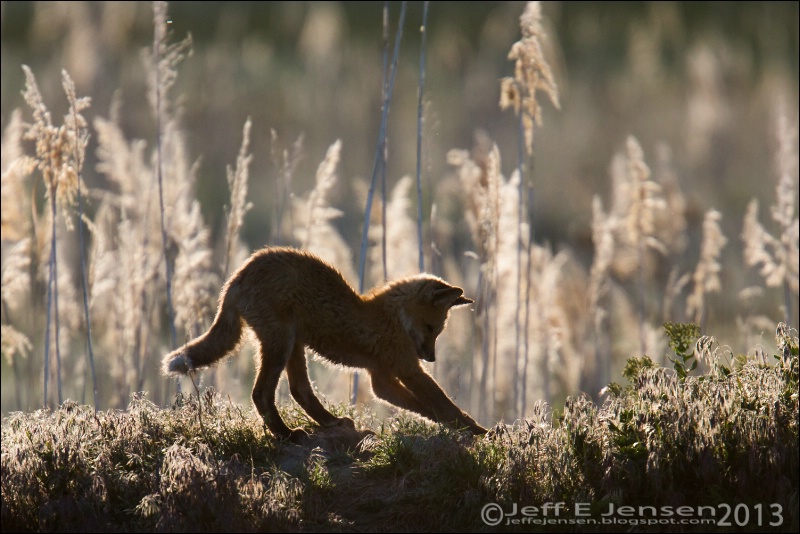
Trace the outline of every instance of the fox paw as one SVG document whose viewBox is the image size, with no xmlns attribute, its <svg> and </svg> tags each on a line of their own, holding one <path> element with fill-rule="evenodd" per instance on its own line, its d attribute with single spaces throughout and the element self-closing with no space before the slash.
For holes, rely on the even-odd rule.
<svg viewBox="0 0 800 534">
<path fill-rule="evenodd" d="M 479 436 L 480 435 L 484 435 L 488 433 L 488 430 L 478 425 L 474 426 L 476 427 L 471 428 L 471 433 L 472 431 L 473 435 Z"/>
</svg>

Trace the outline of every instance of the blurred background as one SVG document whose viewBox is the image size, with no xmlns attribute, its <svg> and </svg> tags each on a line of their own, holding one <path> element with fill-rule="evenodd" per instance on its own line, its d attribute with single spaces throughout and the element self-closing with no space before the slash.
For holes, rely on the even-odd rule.
<svg viewBox="0 0 800 534">
<path fill-rule="evenodd" d="M 766 285 L 756 266 L 746 265 L 741 234 L 749 201 L 758 199 L 761 224 L 775 237 L 782 233 L 770 216 L 781 174 L 779 116 L 794 130 L 791 205 L 797 218 L 798 2 L 542 2 L 546 39 L 542 47 L 559 89 L 560 110 L 541 95 L 543 122 L 536 130 L 526 178 L 533 188 L 527 215 L 534 244 L 551 255 L 568 254 L 560 265 L 562 325 L 546 317 L 543 322 L 562 333 L 572 326 L 570 349 L 532 347 L 527 401 L 499 399 L 512 383 L 496 368 L 482 385 L 481 340 L 476 340 L 477 312 L 454 311 L 451 328 L 440 340 L 442 359 L 432 372 L 462 407 L 479 412 L 483 424 L 520 417 L 538 398 L 557 405 L 582 390 L 597 401 L 602 381 L 617 380 L 627 357 L 641 355 L 637 302 L 643 300 L 648 323 L 659 327 L 669 273 L 691 273 L 700 258 L 705 213 L 712 208 L 721 213 L 720 227 L 728 242 L 719 255 L 721 291 L 708 292 L 702 328 L 739 355 L 773 347 L 774 325 L 792 313 L 797 327 L 797 289 Z M 191 53 L 176 67 L 177 79 L 170 93 L 190 164 L 195 164 L 193 190 L 217 258 L 226 227 L 225 206 L 230 205 L 226 167 L 235 165 L 245 121 L 251 119 L 248 201 L 252 203 L 241 230 L 241 242 L 250 252 L 270 243 L 299 244 L 277 214 L 283 193 L 306 200 L 328 147 L 341 140 L 338 181 L 326 200 L 342 214 L 331 222 L 352 253 L 353 264 L 339 269 L 356 269 L 363 222 L 365 191 L 372 172 L 381 114 L 383 2 L 177 2 L 168 5 L 172 42 L 192 36 Z M 475 250 L 457 170 L 447 162 L 448 151 L 461 148 L 478 154 L 490 139 L 501 155 L 500 172 L 508 178 L 516 168 L 519 133 L 514 113 L 499 109 L 500 79 L 515 72 L 508 50 L 519 38 L 524 2 L 432 2 L 427 29 L 422 169 L 426 267 L 476 296 L 480 291 L 478 269 L 468 252 Z M 155 143 L 156 119 L 148 99 L 149 54 L 153 41 L 153 8 L 150 2 L 2 2 L 1 126 L 6 129 L 16 108 L 30 122 L 22 65 L 28 65 L 54 118 L 68 111 L 60 78 L 64 68 L 74 80 L 78 95 L 92 97 L 86 116 L 91 134 L 82 175 L 86 186 L 99 191 L 116 188 L 98 168 L 96 117 L 112 118 L 128 141 L 142 139 L 149 154 Z M 599 382 L 587 379 L 598 366 L 582 359 L 597 347 L 584 301 L 563 302 L 585 290 L 595 254 L 592 201 L 597 196 L 608 211 L 614 200 L 612 160 L 625 152 L 629 135 L 637 139 L 655 181 L 679 195 L 684 231 L 667 259 L 655 255 L 646 271 L 647 284 L 620 271 L 608 275 L 619 296 L 609 299 L 609 351 Z M 409 2 L 388 123 L 387 190 L 415 171 L 421 2 Z M 2 413 L 42 406 L 43 321 L 29 316 L 44 313 L 44 283 L 39 282 L 16 308 L 3 303 L 3 324 L 17 325 L 33 343 L 26 356 L 7 356 L 2 363 Z M 165 327 L 150 342 L 145 375 L 133 379 L 110 369 L 126 360 L 128 348 L 97 342 L 99 408 L 125 407 L 133 391 L 147 389 L 153 402 L 167 404 L 174 389 L 157 375 L 157 361 L 171 349 Z M 79 323 L 65 346 L 65 397 L 92 402 L 85 359 L 85 325 Z M 250 358 L 238 358 L 224 376 L 207 379 L 238 402 L 247 402 L 253 373 Z M 343 375 L 314 367 L 311 375 L 330 401 L 349 398 Z M 276 185 L 282 173 L 274 153 L 292 152 L 298 138 L 302 139 L 287 192 Z M 42 210 L 43 188 L 34 172 L 23 184 L 32 204 Z M 389 2 L 390 42 L 394 42 L 400 2 Z M 654 359 L 665 364 L 666 340 L 647 345 Z M 496 342 L 515 333 L 501 324 L 488 337 Z M 3 263 L 15 240 L 3 229 Z M 72 255 L 74 288 L 81 287 L 76 253 Z M 407 214 L 416 217 L 416 196 L 411 193 Z M 389 248 L 390 276 L 399 251 Z M 487 388 L 495 391 L 494 401 L 483 407 Z M 32 142 L 22 141 L 22 149 L 33 156 Z M 90 217 L 99 209 L 89 198 Z M 63 239 L 75 248 L 74 234 Z M 682 310 L 672 320 L 687 320 Z M 213 319 L 213 301 L 205 325 Z M 152 283 L 163 294 L 163 281 Z M 430 222 L 434 204 L 437 226 Z M 492 361 L 504 364 L 495 350 Z M 519 373 L 519 362 L 507 375 Z"/>
</svg>

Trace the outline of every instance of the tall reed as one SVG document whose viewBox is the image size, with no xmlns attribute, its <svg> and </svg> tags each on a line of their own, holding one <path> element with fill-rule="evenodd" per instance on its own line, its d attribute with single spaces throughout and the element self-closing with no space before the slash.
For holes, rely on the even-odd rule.
<svg viewBox="0 0 800 534">
<path fill-rule="evenodd" d="M 515 321 L 515 351 L 514 360 L 516 370 L 527 361 L 527 330 L 529 308 L 527 298 L 523 298 L 523 257 L 530 259 L 530 245 L 533 235 L 533 206 L 534 184 L 525 179 L 525 151 L 529 157 L 533 155 L 534 125 L 541 125 L 541 107 L 536 96 L 537 91 L 543 91 L 556 108 L 560 108 L 558 88 L 548 62 L 544 56 L 542 49 L 548 39 L 542 25 L 541 4 L 537 1 L 529 1 L 520 17 L 521 39 L 513 44 L 507 58 L 515 62 L 515 75 L 501 79 L 500 104 L 501 109 L 513 108 L 518 118 L 518 144 L 517 157 L 518 189 L 516 262 L 517 287 L 516 300 L 516 316 L 524 319 Z M 527 388 L 527 374 L 522 372 L 522 385 L 514 380 L 514 407 L 518 404 L 520 387 L 523 391 Z M 525 400 L 521 408 L 525 410 Z M 526 206 L 527 198 L 531 202 Z"/>
<path fill-rule="evenodd" d="M 79 188 L 80 174 L 86 142 L 85 122 L 79 112 L 89 106 L 89 98 L 76 99 L 73 86 L 66 72 L 63 73 L 64 87 L 71 104 L 71 114 L 66 116 L 63 126 L 55 126 L 50 113 L 44 103 L 32 71 L 23 65 L 26 78 L 25 100 L 33 110 L 34 123 L 28 125 L 23 137 L 34 141 L 36 148 L 35 165 L 42 173 L 49 210 L 50 234 L 50 251 L 48 263 L 49 272 L 47 286 L 47 314 L 45 334 L 44 377 L 44 405 L 48 406 L 48 388 L 50 370 L 51 312 L 54 316 L 54 333 L 58 402 L 62 403 L 62 360 L 60 339 L 58 250 L 57 245 L 57 204 L 67 208 L 73 205 Z M 71 220 L 64 214 L 66 224 L 71 226 Z"/>
<path fill-rule="evenodd" d="M 401 7 L 395 40 L 394 50 L 386 93 L 383 99 L 378 141 L 375 155 L 371 181 L 366 203 L 359 260 L 359 269 L 358 273 L 359 279 L 359 294 L 364 292 L 364 284 L 367 241 L 370 217 L 375 185 L 385 149 L 387 123 L 390 104 L 392 100 L 400 46 L 406 14 L 407 2 L 403 1 Z M 358 373 L 354 373 L 353 377 L 352 404 L 356 404 L 358 387 Z"/>
<path fill-rule="evenodd" d="M 72 130 L 71 142 L 74 161 L 76 165 L 77 183 L 78 222 L 82 296 L 87 333 L 87 348 L 92 378 L 94 407 L 96 412 L 98 405 L 97 378 L 95 368 L 88 298 L 88 288 L 86 260 L 86 248 L 84 238 L 84 222 L 83 199 L 81 184 L 81 173 L 85 157 L 85 153 L 89 138 L 87 122 L 79 112 L 89 106 L 89 99 L 85 97 L 81 99 L 77 98 L 74 83 L 65 70 L 62 70 L 63 86 L 69 101 L 70 113 L 67 117 L 66 126 Z"/>
<path fill-rule="evenodd" d="M 423 216 L 422 183 L 422 135 L 423 113 L 423 100 L 425 80 L 426 60 L 427 21 L 429 6 L 429 0 L 423 1 L 423 10 L 422 23 L 420 27 L 421 40 L 420 47 L 419 78 L 418 100 L 417 111 L 417 133 L 416 158 L 417 225 L 418 249 L 418 266 L 420 272 L 425 272 L 423 246 L 423 228 L 422 224 Z"/>
<path fill-rule="evenodd" d="M 164 128 L 169 119 L 169 110 L 166 98 L 177 77 L 176 66 L 180 63 L 191 46 L 191 36 L 181 42 L 170 44 L 168 26 L 171 22 L 168 18 L 166 1 L 155 1 L 153 5 L 154 19 L 154 31 L 152 55 L 153 64 L 152 104 L 155 115 L 156 133 L 157 162 L 155 168 L 158 186 L 161 223 L 161 233 L 166 275 L 166 290 L 167 306 L 170 324 L 171 342 L 172 348 L 177 347 L 177 335 L 175 325 L 175 317 L 172 286 L 173 268 L 168 248 L 167 224 L 165 220 L 164 197 Z"/>
</svg>

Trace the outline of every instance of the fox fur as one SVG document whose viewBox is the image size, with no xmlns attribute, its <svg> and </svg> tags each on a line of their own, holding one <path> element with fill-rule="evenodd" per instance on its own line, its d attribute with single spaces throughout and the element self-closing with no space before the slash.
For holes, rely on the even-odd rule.
<svg viewBox="0 0 800 534">
<path fill-rule="evenodd" d="M 241 341 L 245 323 L 254 331 L 260 345 L 252 399 L 265 424 L 276 437 L 302 441 L 307 434 L 301 428 L 290 429 L 281 418 L 275 404 L 275 395 L 281 373 L 286 369 L 291 394 L 301 407 L 322 427 L 341 425 L 353 427 L 352 419 L 334 416 L 326 410 L 313 391 L 307 370 L 305 346 L 332 363 L 365 370 L 370 374 L 372 390 L 378 398 L 436 422 L 453 424 L 477 434 L 484 434 L 488 431 L 458 408 L 422 366 L 419 360 L 435 361 L 435 339 L 444 329 L 450 308 L 473 303 L 461 290 L 430 274 L 421 274 L 401 279 L 374 289 L 364 296 L 357 294 L 336 269 L 313 254 L 286 247 L 269 247 L 256 252 L 231 276 L 222 289 L 215 321 L 207 332 L 164 357 L 162 370 L 165 375 L 176 376 L 212 365 L 233 351 Z"/>
</svg>

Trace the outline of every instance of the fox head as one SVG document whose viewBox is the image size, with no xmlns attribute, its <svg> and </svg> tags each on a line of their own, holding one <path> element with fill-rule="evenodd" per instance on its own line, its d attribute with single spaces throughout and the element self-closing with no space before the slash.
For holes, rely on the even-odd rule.
<svg viewBox="0 0 800 534">
<path fill-rule="evenodd" d="M 473 303 L 473 299 L 463 296 L 463 289 L 449 284 L 432 275 L 422 274 L 393 283 L 389 291 L 394 304 L 398 306 L 401 322 L 414 344 L 419 358 L 431 362 L 435 361 L 435 340 L 444 329 L 451 308 Z"/>
</svg>

